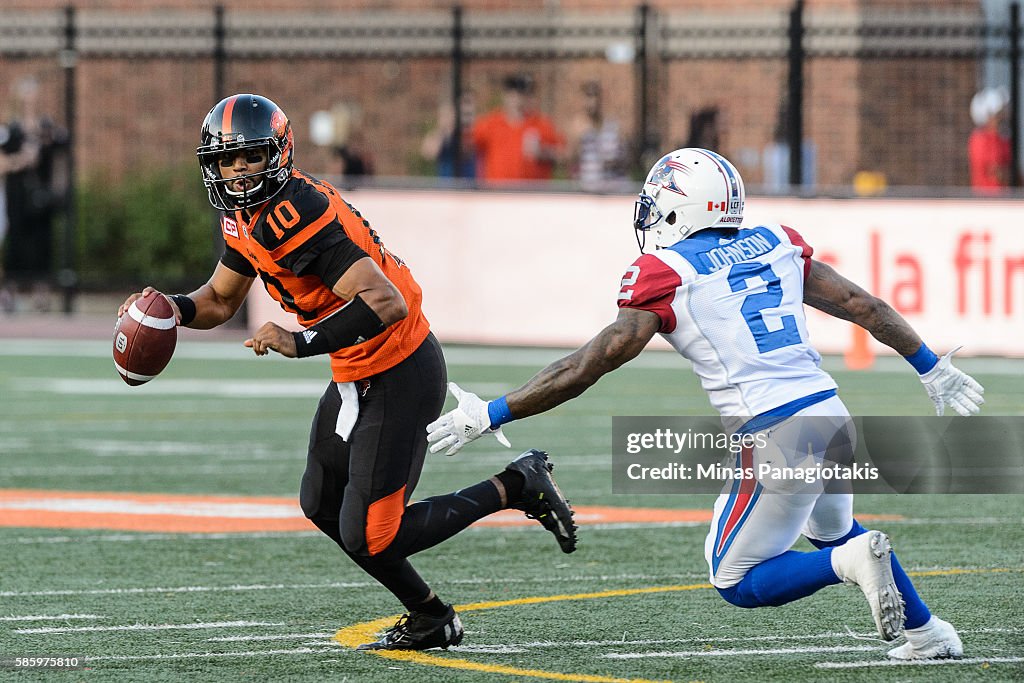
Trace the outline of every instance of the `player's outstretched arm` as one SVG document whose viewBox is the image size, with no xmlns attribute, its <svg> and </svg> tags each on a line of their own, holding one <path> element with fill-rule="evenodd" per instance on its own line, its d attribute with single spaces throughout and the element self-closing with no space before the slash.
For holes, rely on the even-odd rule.
<svg viewBox="0 0 1024 683">
<path fill-rule="evenodd" d="M 653 312 L 631 308 L 621 308 L 615 321 L 575 352 L 549 365 L 528 381 L 525 385 L 506 395 L 507 406 L 514 419 L 525 418 L 551 409 L 580 395 L 602 377 L 637 356 L 658 331 L 661 326 L 661 319 Z"/>
<path fill-rule="evenodd" d="M 581 394 L 601 377 L 637 356 L 660 328 L 662 322 L 654 312 L 622 307 L 615 321 L 577 351 L 547 366 L 522 387 L 493 401 L 487 402 L 451 383 L 450 388 L 460 403 L 456 408 L 443 415 L 427 427 L 431 453 L 446 450 L 446 455 L 453 455 L 470 442 L 484 434 L 493 433 L 504 445 L 509 446 L 500 430 L 502 424 L 549 410 Z"/>
<path fill-rule="evenodd" d="M 224 323 L 234 315 L 244 300 L 254 279 L 240 274 L 219 263 L 209 281 L 186 297 L 192 301 L 188 311 L 183 311 L 179 301 L 186 295 L 166 296 L 171 305 L 177 324 L 197 329 L 209 329 Z M 118 317 L 122 316 L 135 301 L 157 290 L 148 286 L 141 291 L 129 295 L 118 311 Z"/>
<path fill-rule="evenodd" d="M 918 372 L 925 389 L 934 404 L 938 415 L 943 415 L 946 404 L 963 416 L 977 413 L 983 403 L 984 388 L 975 380 L 952 365 L 952 357 L 959 347 L 940 358 L 928 348 L 906 320 L 886 302 L 870 294 L 822 262 L 812 260 L 810 271 L 805 281 L 804 296 L 805 303 L 832 316 L 855 323 L 869 331 L 875 339 L 893 349 L 905 357 Z"/>
</svg>

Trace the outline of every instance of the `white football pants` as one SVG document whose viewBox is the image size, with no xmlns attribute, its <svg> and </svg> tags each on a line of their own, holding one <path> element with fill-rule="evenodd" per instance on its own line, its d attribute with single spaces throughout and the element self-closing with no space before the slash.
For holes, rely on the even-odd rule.
<svg viewBox="0 0 1024 683">
<path fill-rule="evenodd" d="M 789 550 L 802 534 L 815 540 L 829 541 L 842 537 L 851 530 L 853 522 L 853 494 L 848 492 L 825 492 L 826 486 L 821 480 L 809 485 L 805 480 L 783 480 L 767 478 L 729 483 L 715 502 L 713 519 L 705 544 L 705 556 L 709 566 L 711 583 L 718 588 L 727 588 L 739 583 L 750 569 Z M 851 457 L 856 445 L 856 434 L 847 409 L 838 397 L 834 396 L 808 407 L 767 430 L 770 435 L 768 448 L 747 448 L 737 457 L 741 467 L 753 467 L 756 472 L 760 463 L 770 463 L 774 466 L 807 466 L 814 460 L 821 462 L 827 451 L 829 461 L 846 462 L 842 458 Z"/>
</svg>

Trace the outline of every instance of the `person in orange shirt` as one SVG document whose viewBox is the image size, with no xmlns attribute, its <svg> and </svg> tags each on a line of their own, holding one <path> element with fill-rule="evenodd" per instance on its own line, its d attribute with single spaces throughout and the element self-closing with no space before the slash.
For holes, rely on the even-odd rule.
<svg viewBox="0 0 1024 683">
<path fill-rule="evenodd" d="M 968 155 L 971 187 L 977 192 L 983 194 L 995 194 L 1010 184 L 1011 158 L 1010 140 L 1003 134 L 1000 128 L 1005 117 L 1009 96 L 1005 88 L 987 88 L 977 93 L 972 100 L 970 110 L 975 127 L 968 140 Z"/>
<path fill-rule="evenodd" d="M 480 518 L 509 506 L 523 511 L 553 533 L 564 553 L 574 551 L 576 539 L 571 510 L 552 479 L 546 453 L 530 449 L 490 479 L 449 494 L 409 503 L 425 461 L 427 425 L 439 416 L 444 402 L 447 378 L 443 352 L 421 309 L 422 293 L 404 260 L 388 250 L 373 227 L 334 187 L 293 167 L 294 140 L 289 119 L 275 103 L 262 96 L 241 93 L 222 100 L 206 116 L 197 153 L 211 204 L 220 211 L 225 251 L 210 280 L 192 293 L 169 296 L 178 324 L 204 330 L 226 323 L 238 310 L 257 277 L 285 310 L 295 314 L 305 330 L 292 333 L 269 321 L 243 343 L 261 357 L 272 351 L 288 358 L 330 355 L 332 378 L 314 416 L 299 500 L 305 515 L 363 569 L 395 595 L 409 611 L 393 627 L 359 649 L 416 650 L 460 644 L 463 637 L 462 623 L 450 604 L 442 602 L 406 558 L 446 540 Z M 124 315 L 135 300 L 155 290 L 149 287 L 128 297 L 117 314 Z"/>
<path fill-rule="evenodd" d="M 534 108 L 532 100 L 534 88 L 533 80 L 523 75 L 508 75 L 503 82 L 502 105 L 478 119 L 472 129 L 471 138 L 478 161 L 478 175 L 485 183 L 520 180 L 547 180 L 552 178 L 555 163 L 560 160 L 563 152 L 564 140 L 551 121 Z"/>
</svg>

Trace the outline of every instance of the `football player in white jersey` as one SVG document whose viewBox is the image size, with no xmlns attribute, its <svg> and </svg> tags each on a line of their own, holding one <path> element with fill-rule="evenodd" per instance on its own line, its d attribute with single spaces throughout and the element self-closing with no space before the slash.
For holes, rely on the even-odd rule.
<svg viewBox="0 0 1024 683">
<path fill-rule="evenodd" d="M 981 385 L 951 364 L 952 351 L 939 358 L 892 307 L 812 258 L 813 250 L 794 229 L 775 224 L 741 228 L 745 198 L 742 177 L 729 161 L 710 150 L 687 148 L 667 153 L 650 170 L 636 204 L 634 226 L 641 237 L 653 233 L 656 251 L 640 256 L 627 270 L 618 293 L 618 318 L 577 351 L 545 367 L 525 385 L 489 403 L 451 383 L 458 405 L 428 427 L 431 451 L 451 455 L 483 434 L 495 434 L 504 444 L 501 425 L 548 410 L 581 394 L 602 376 L 637 356 L 657 332 L 691 363 L 726 426 L 748 434 L 771 429 L 773 441 L 785 443 L 789 429 L 808 438 L 793 416 L 816 417 L 816 458 L 839 442 L 852 451 L 855 435 L 833 379 L 819 367 L 820 357 L 808 342 L 803 303 L 856 324 L 905 357 L 918 374 L 939 415 L 947 405 L 963 416 L 977 413 L 983 401 Z M 953 625 L 932 615 L 897 560 L 884 533 L 863 528 L 852 516 L 853 494 L 803 491 L 764 496 L 761 482 L 747 482 L 722 491 L 704 548 L 712 583 L 727 602 L 745 608 L 782 605 L 843 581 L 858 585 L 869 602 L 877 630 L 886 641 L 905 633 L 906 643 L 889 651 L 893 659 L 961 658 L 964 649 Z M 810 553 L 790 550 L 802 533 L 818 550 Z M 756 448 L 743 450 L 742 458 L 759 458 Z"/>
</svg>

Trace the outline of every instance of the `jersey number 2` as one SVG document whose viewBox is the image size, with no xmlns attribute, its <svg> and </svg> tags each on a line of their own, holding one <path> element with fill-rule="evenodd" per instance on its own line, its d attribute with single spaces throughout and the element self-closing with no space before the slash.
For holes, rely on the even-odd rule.
<svg viewBox="0 0 1024 683">
<path fill-rule="evenodd" d="M 748 289 L 747 279 L 757 277 L 764 281 L 767 291 L 747 295 L 744 299 L 741 308 L 745 321 L 753 336 L 759 352 L 763 353 L 802 342 L 795 317 L 791 315 L 781 316 L 782 328 L 769 331 L 762 313 L 766 309 L 778 307 L 783 297 L 781 281 L 769 264 L 754 262 L 746 262 L 733 265 L 728 274 L 728 281 L 733 292 L 738 292 Z"/>
</svg>

